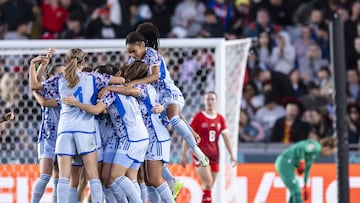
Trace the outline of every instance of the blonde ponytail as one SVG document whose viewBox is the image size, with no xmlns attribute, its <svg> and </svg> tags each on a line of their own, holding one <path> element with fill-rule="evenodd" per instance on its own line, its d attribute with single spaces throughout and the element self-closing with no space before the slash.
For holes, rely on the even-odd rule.
<svg viewBox="0 0 360 203">
<path fill-rule="evenodd" d="M 83 61 L 84 57 L 84 53 L 81 49 L 75 48 L 73 49 L 71 49 L 66 55 L 66 63 L 67 63 L 66 67 L 64 71 L 64 77 L 68 83 L 68 86 L 71 88 L 75 87 L 78 83 L 79 82 L 79 78 L 77 74 L 77 69 L 81 64 Z"/>
</svg>

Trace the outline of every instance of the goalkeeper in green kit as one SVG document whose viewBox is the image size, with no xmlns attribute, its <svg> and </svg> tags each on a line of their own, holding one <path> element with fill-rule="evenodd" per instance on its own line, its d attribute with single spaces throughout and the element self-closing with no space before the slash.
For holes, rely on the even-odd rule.
<svg viewBox="0 0 360 203">
<path fill-rule="evenodd" d="M 317 136 L 313 130 L 309 134 L 309 139 L 297 142 L 290 147 L 285 150 L 280 154 L 276 160 L 275 165 L 277 171 L 280 177 L 288 189 L 289 189 L 290 195 L 289 203 L 301 203 L 309 198 L 309 192 L 307 186 L 307 182 L 309 174 L 310 169 L 312 165 L 315 160 L 320 154 L 327 157 L 331 155 L 335 152 L 337 144 L 337 139 L 334 137 L 330 137 L 324 138 L 317 142 Z M 304 180 L 304 186 L 302 190 L 302 197 L 298 181 L 295 172 L 295 168 L 299 175 L 303 174 Z"/>
</svg>

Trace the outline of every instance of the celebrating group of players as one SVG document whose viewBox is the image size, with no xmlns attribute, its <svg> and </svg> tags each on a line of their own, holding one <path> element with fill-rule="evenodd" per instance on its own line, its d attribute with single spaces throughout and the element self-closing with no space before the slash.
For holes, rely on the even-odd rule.
<svg viewBox="0 0 360 203">
<path fill-rule="evenodd" d="M 215 111 L 217 98 L 215 92 L 205 93 L 205 108 L 194 116 L 190 126 L 181 115 L 181 111 L 184 106 L 184 99 L 182 93 L 174 84 L 167 69 L 164 59 L 158 51 L 159 32 L 152 23 L 144 23 L 139 25 L 136 31 L 129 33 L 126 39 L 126 47 L 131 57 L 127 67 L 97 66 L 92 73 L 84 72 L 85 54 L 81 49 L 74 48 L 66 53 L 65 66 L 61 65 L 47 66 L 55 50 L 50 48 L 46 56 L 37 56 L 31 60 L 29 76 L 30 85 L 35 98 L 42 107 L 42 120 L 38 142 L 38 156 L 40 167 L 40 176 L 34 184 L 31 203 L 39 203 L 52 174 L 54 178 L 53 202 L 64 203 L 76 203 L 83 200 L 83 192 L 89 179 L 90 185 L 91 202 L 100 203 L 105 199 L 107 203 L 120 202 L 140 203 L 149 201 L 153 203 L 174 202 L 183 184 L 174 178 L 165 164 L 169 162 L 171 138 L 168 129 L 170 125 L 185 142 L 182 164 L 187 162 L 187 146 L 192 150 L 195 166 L 203 185 L 202 203 L 212 203 L 211 191 L 218 172 L 219 155 L 218 138 L 222 135 L 231 160 L 235 166 L 236 161 L 229 141 L 225 119 Z M 307 140 L 298 143 L 283 152 L 275 162 L 276 169 L 290 192 L 289 202 L 301 202 L 310 196 L 306 185 L 311 165 L 319 154 L 329 156 L 336 150 L 337 140 L 333 137 L 319 141 L 311 131 Z M 303 198 L 293 169 L 304 175 Z M 14 114 L 10 112 L 0 117 L 0 123 L 14 119 Z"/>
<path fill-rule="evenodd" d="M 148 199 L 152 202 L 174 202 L 174 197 L 170 188 L 177 187 L 175 198 L 182 184 L 177 184 L 165 164 L 169 161 L 170 147 L 171 138 L 167 128 L 168 124 L 181 136 L 192 151 L 195 159 L 199 162 L 200 167 L 208 168 L 209 159 L 198 146 L 196 142 L 201 142 L 199 136 L 181 116 L 181 110 L 184 105 L 184 99 L 182 93 L 174 84 L 170 76 L 163 58 L 158 51 L 158 40 L 159 34 L 157 28 L 150 23 L 145 23 L 138 26 L 136 31 L 129 33 L 126 39 L 126 47 L 131 57 L 127 66 L 119 70 L 109 66 L 96 67 L 95 72 L 87 73 L 82 71 L 85 60 L 85 53 L 80 49 L 74 48 L 66 53 L 66 66 L 57 65 L 47 68 L 47 63 L 55 50 L 50 48 L 46 56 L 38 56 L 31 60 L 29 76 L 30 85 L 36 99 L 42 107 L 42 113 L 43 119 L 39 135 L 38 154 L 40 166 L 40 176 L 33 186 L 32 197 L 32 202 L 39 202 L 54 170 L 54 202 L 78 202 L 82 192 L 76 188 L 84 188 L 88 179 L 90 183 L 91 202 L 102 203 L 104 197 L 107 202 L 144 202 Z M 222 117 L 223 127 L 216 125 L 213 129 L 224 130 L 226 126 Z M 214 130 L 211 138 L 215 140 Z M 85 171 L 79 169 L 82 164 Z M 211 202 L 211 193 L 207 202 Z M 138 180 L 142 183 L 140 188 Z M 169 181 L 165 182 L 162 177 Z"/>
</svg>

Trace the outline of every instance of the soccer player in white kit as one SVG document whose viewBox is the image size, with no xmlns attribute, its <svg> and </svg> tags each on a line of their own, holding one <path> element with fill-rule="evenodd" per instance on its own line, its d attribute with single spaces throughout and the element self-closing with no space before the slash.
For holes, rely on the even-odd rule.
<svg viewBox="0 0 360 203">
<path fill-rule="evenodd" d="M 156 91 L 152 85 L 148 84 L 139 84 L 141 85 L 136 85 L 132 88 L 124 86 L 120 87 L 116 86 L 110 86 L 106 87 L 107 90 L 117 92 L 121 94 L 130 95 L 136 97 L 139 103 L 143 119 L 150 136 L 150 142 L 146 152 L 145 159 L 146 178 L 147 180 L 150 202 L 158 202 L 162 201 L 167 203 L 171 203 L 175 202 L 169 187 L 162 177 L 162 171 L 164 163 L 169 163 L 171 138 L 167 128 L 165 126 L 162 121 L 167 118 L 166 115 L 162 114 L 153 113 L 154 107 L 157 108 L 157 96 Z M 133 61 L 125 70 L 124 76 L 128 82 L 138 78 L 145 77 L 147 74 L 148 66 L 146 63 L 139 61 Z"/>
<path fill-rule="evenodd" d="M 76 106 L 86 111 L 97 115 L 104 111 L 107 108 L 109 114 L 114 125 L 119 140 L 116 153 L 114 157 L 111 172 L 111 184 L 109 185 L 117 200 L 123 199 L 122 193 L 125 193 L 130 203 L 137 203 L 142 202 L 138 189 L 137 176 L 138 170 L 141 164 L 144 160 L 149 141 L 149 137 L 148 132 L 143 121 L 138 101 L 133 97 L 120 94 L 116 94 L 112 92 L 106 92 L 101 98 L 96 105 L 91 105 L 83 104 L 77 101 L 72 97 L 64 98 L 62 102 Z"/>
<path fill-rule="evenodd" d="M 60 113 L 57 91 L 52 91 L 48 92 L 41 90 L 33 92 L 34 97 L 41 106 L 42 112 L 42 122 L 39 130 L 38 145 L 38 157 L 40 168 L 40 177 L 36 181 L 33 186 L 32 191 L 32 197 L 31 202 L 36 203 L 40 202 L 40 200 L 50 179 L 52 174 L 54 174 L 54 184 L 53 201 L 56 202 L 56 191 L 58 180 L 58 168 L 56 163 L 55 148 L 57 136 L 57 129 Z M 45 72 L 45 80 L 59 73 L 63 72 L 65 66 L 57 65 L 50 67 L 43 71 Z M 41 75 L 41 69 L 45 69 L 46 63 L 42 63 L 40 68 L 38 70 L 38 75 Z M 31 65 L 35 65 L 36 61 L 32 61 Z"/>
<path fill-rule="evenodd" d="M 132 87 L 136 84 L 152 84 L 156 90 L 158 95 L 159 103 L 165 107 L 167 115 L 171 124 L 175 130 L 185 141 L 190 147 L 194 154 L 200 162 L 202 166 L 206 167 L 209 163 L 208 159 L 202 151 L 196 144 L 194 136 L 198 134 L 192 132 L 191 128 L 185 121 L 180 118 L 181 112 L 184 105 L 184 99 L 180 90 L 175 86 L 174 82 L 171 78 L 164 59 L 158 51 L 158 39 L 159 33 L 156 27 L 149 23 L 145 23 L 138 26 L 137 30 L 128 34 L 126 40 L 126 47 L 131 57 L 129 63 L 135 60 L 140 60 L 148 64 L 149 68 L 147 77 L 129 82 L 126 86 Z"/>
<path fill-rule="evenodd" d="M 59 171 L 59 181 L 57 191 L 57 202 L 68 203 L 69 191 L 68 185 L 71 172 L 71 163 L 72 157 L 78 154 L 82 156 L 86 171 L 90 180 L 90 188 L 93 202 L 97 203 L 101 203 L 103 194 L 101 184 L 99 178 L 97 164 L 98 158 L 97 156 L 95 136 L 95 126 L 94 115 L 81 110 L 81 109 L 62 103 L 58 128 L 58 137 L 56 143 L 55 151 L 58 157 Z M 81 103 L 90 104 L 96 101 L 95 89 L 100 89 L 110 84 L 120 84 L 124 83 L 124 79 L 120 77 L 103 76 L 99 74 L 90 74 L 81 72 L 85 61 L 85 54 L 81 49 L 75 48 L 67 52 L 66 57 L 66 67 L 63 74 L 59 74 L 41 83 L 36 78 L 35 66 L 31 66 L 29 75 L 31 88 L 34 90 L 44 89 L 46 91 L 57 90 L 61 98 L 65 96 L 74 95 Z"/>
</svg>

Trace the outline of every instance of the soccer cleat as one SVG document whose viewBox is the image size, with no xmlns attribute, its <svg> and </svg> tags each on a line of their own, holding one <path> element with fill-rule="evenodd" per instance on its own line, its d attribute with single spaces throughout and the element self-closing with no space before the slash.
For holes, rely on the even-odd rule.
<svg viewBox="0 0 360 203">
<path fill-rule="evenodd" d="M 209 160 L 207 156 L 202 152 L 200 148 L 196 147 L 198 148 L 195 148 L 193 152 L 196 158 L 200 163 L 201 166 L 203 167 L 207 167 L 209 164 Z"/>
<path fill-rule="evenodd" d="M 173 197 L 175 201 L 182 188 L 184 184 L 181 180 L 176 180 L 176 181 L 172 188 L 171 189 L 173 196 Z"/>
</svg>

